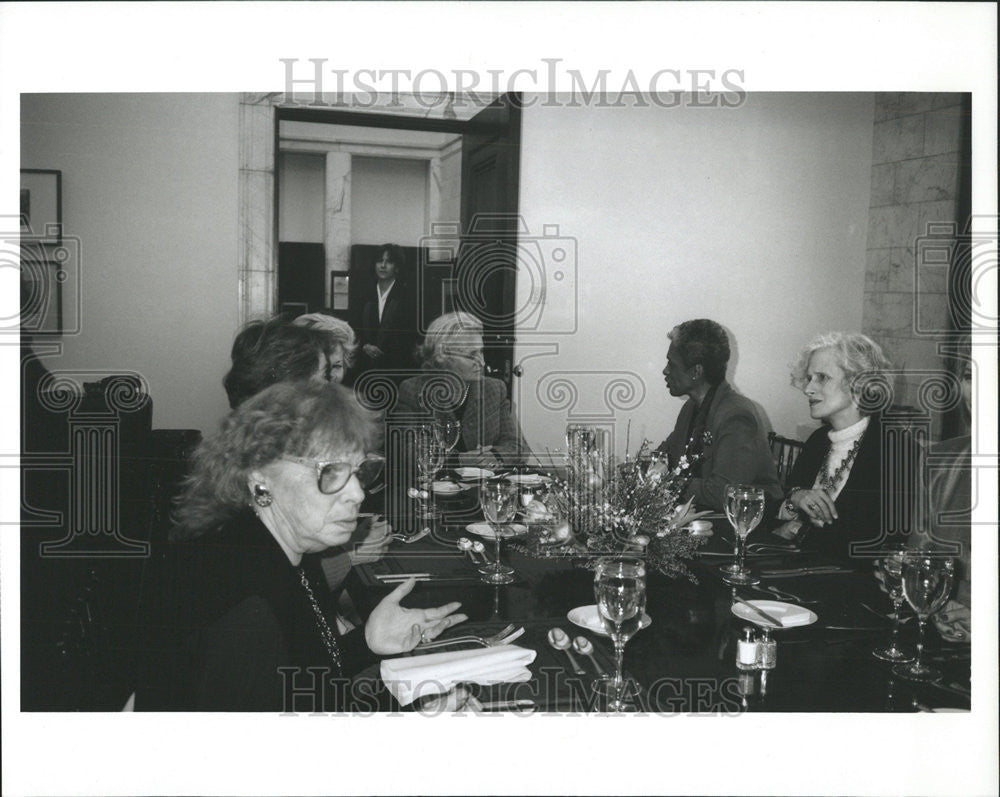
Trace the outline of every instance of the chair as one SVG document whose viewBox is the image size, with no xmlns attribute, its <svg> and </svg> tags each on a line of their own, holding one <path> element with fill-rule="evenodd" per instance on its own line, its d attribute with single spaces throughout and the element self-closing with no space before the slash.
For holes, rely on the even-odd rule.
<svg viewBox="0 0 1000 797">
<path fill-rule="evenodd" d="M 795 462 L 802 450 L 804 442 L 778 435 L 772 431 L 768 435 L 768 440 L 776 465 L 778 478 L 783 488 L 787 488 L 789 479 Z"/>
</svg>

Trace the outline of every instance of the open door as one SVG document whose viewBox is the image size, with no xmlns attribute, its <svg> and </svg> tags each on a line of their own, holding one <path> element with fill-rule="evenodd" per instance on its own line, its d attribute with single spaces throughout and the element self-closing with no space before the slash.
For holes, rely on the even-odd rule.
<svg viewBox="0 0 1000 797">
<path fill-rule="evenodd" d="M 519 173 L 521 125 L 520 94 L 505 94 L 468 121 L 463 132 L 461 203 L 462 238 L 456 270 L 459 306 L 481 318 L 484 324 L 484 343 L 486 364 L 491 374 L 505 381 L 510 395 L 516 326 L 516 283 L 519 236 L 527 232 L 518 214 Z"/>
</svg>

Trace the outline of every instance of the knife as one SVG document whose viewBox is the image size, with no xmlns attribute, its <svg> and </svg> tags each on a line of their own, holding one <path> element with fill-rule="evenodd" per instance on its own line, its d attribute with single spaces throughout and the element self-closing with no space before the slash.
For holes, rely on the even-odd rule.
<svg viewBox="0 0 1000 797">
<path fill-rule="evenodd" d="M 418 582 L 479 582 L 479 577 L 472 575 L 457 575 L 451 576 L 443 575 L 421 574 L 411 574 L 403 576 L 376 576 L 379 582 L 386 585 L 402 583 L 410 578 L 414 578 Z"/>
<path fill-rule="evenodd" d="M 734 596 L 735 601 L 747 607 L 776 627 L 780 628 L 784 627 L 781 621 L 757 606 L 738 596 Z"/>
<path fill-rule="evenodd" d="M 775 578 L 790 577 L 813 574 L 844 574 L 856 572 L 850 569 L 834 565 L 827 566 L 799 567 L 800 568 L 768 570 L 761 571 L 761 576 L 767 578 Z"/>
</svg>

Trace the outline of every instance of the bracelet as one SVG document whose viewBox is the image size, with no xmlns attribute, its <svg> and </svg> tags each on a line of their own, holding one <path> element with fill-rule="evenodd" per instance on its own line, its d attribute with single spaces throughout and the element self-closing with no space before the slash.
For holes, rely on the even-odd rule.
<svg viewBox="0 0 1000 797">
<path fill-rule="evenodd" d="M 794 487 L 789 490 L 784 503 L 784 508 L 787 513 L 792 515 L 797 518 L 801 517 L 801 512 L 793 503 L 791 499 L 798 492 L 807 489 L 803 487 Z"/>
</svg>

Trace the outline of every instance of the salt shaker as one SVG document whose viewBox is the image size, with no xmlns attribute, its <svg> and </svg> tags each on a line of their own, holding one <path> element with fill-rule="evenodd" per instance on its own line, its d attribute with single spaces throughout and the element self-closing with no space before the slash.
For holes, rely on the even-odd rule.
<svg viewBox="0 0 1000 797">
<path fill-rule="evenodd" d="M 776 666 L 777 654 L 777 643 L 772 637 L 770 628 L 762 627 L 761 636 L 757 643 L 757 667 L 763 670 L 768 670 L 772 669 Z"/>
<path fill-rule="evenodd" d="M 741 670 L 752 670 L 757 668 L 758 653 L 757 650 L 758 645 L 753 627 L 749 626 L 745 626 L 737 643 L 736 662 L 737 668 Z"/>
</svg>

